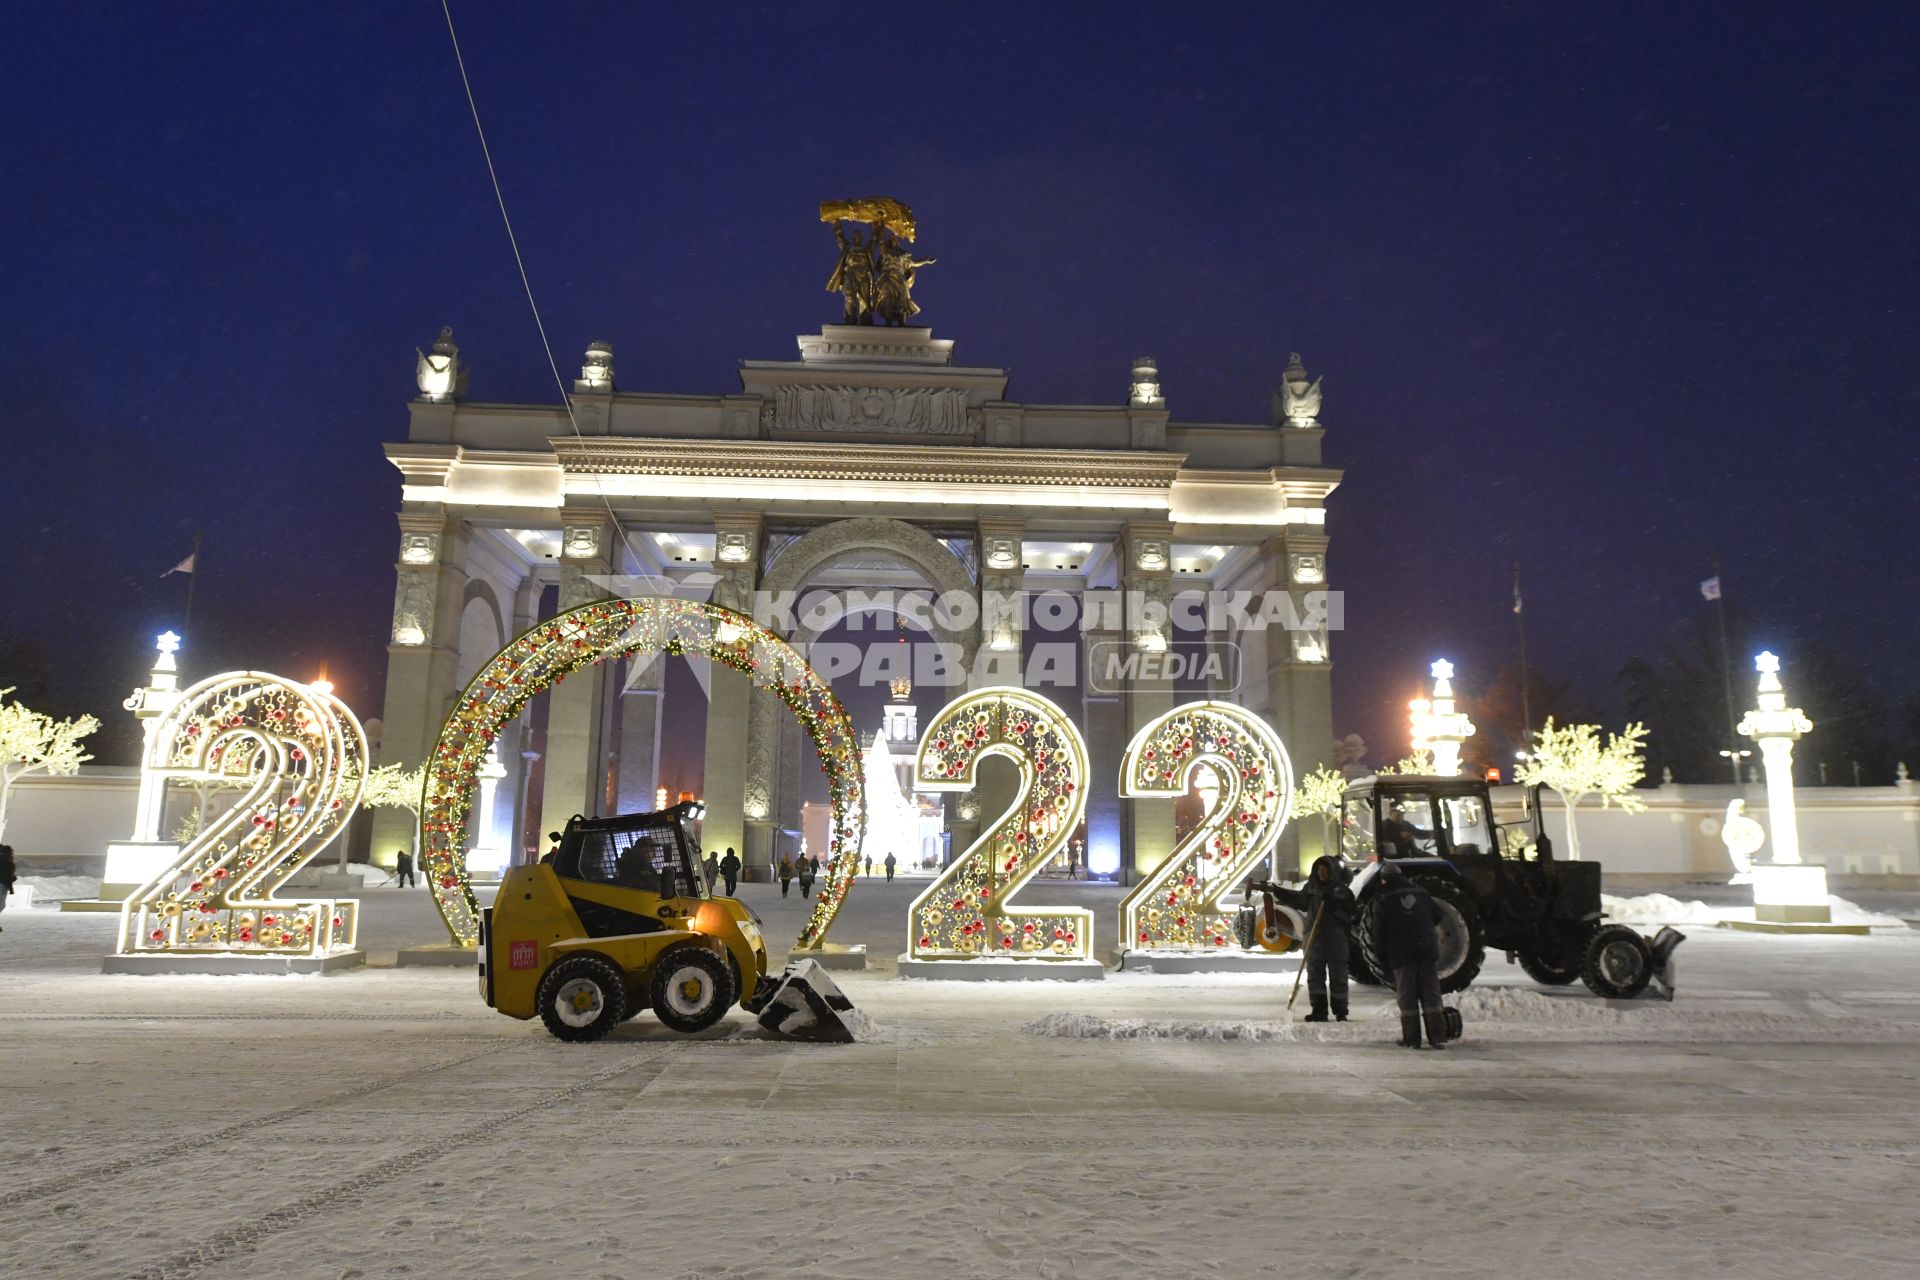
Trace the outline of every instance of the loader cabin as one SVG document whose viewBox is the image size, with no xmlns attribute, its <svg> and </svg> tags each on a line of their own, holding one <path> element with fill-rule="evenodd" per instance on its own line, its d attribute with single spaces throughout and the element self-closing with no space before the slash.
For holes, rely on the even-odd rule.
<svg viewBox="0 0 1920 1280">
<path fill-rule="evenodd" d="M 698 868 L 698 843 L 693 826 L 705 813 L 701 802 L 687 802 L 656 812 L 596 818 L 575 815 L 568 823 L 556 848 L 543 858 L 560 878 L 624 887 L 657 894 L 664 898 L 699 898 L 707 896 L 704 878 Z"/>
</svg>

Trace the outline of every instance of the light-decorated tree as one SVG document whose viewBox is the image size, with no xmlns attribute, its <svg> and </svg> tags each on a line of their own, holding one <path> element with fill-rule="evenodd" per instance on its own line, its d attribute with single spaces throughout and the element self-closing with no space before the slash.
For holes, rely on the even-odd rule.
<svg viewBox="0 0 1920 1280">
<path fill-rule="evenodd" d="M 1575 811 L 1587 797 L 1599 796 L 1602 808 L 1615 807 L 1631 813 L 1647 807 L 1634 793 L 1635 784 L 1644 777 L 1646 726 L 1635 723 L 1602 741 L 1600 725 L 1586 724 L 1556 725 L 1551 717 L 1535 734 L 1530 758 L 1522 763 L 1515 777 L 1526 786 L 1542 785 L 1558 794 L 1566 808 L 1569 859 L 1581 857 Z"/>
<path fill-rule="evenodd" d="M 398 764 L 387 764 L 368 772 L 362 802 L 363 806 L 404 808 L 418 816 L 422 806 L 425 765 L 409 770 Z"/>
<path fill-rule="evenodd" d="M 1430 752 L 1416 751 L 1389 765 L 1384 766 L 1377 770 L 1378 776 L 1413 775 L 1431 775 L 1434 771 L 1433 759 Z"/>
<path fill-rule="evenodd" d="M 76 774 L 80 765 L 93 757 L 81 750 L 80 741 L 101 727 L 97 718 L 89 715 L 56 721 L 52 717 L 6 699 L 14 688 L 0 689 L 0 836 L 4 836 L 12 789 L 21 778 L 40 771 L 54 777 Z"/>
<path fill-rule="evenodd" d="M 418 818 L 422 808 L 424 795 L 425 765 L 409 770 L 398 764 L 387 764 L 368 771 L 361 803 L 365 808 L 403 808 Z"/>
<path fill-rule="evenodd" d="M 1321 820 L 1323 836 L 1323 850 L 1330 854 L 1337 853 L 1334 837 L 1335 826 L 1341 810 L 1343 793 L 1348 779 L 1337 769 L 1323 766 L 1302 777 L 1293 795 L 1293 811 L 1302 818 L 1313 816 Z"/>
</svg>

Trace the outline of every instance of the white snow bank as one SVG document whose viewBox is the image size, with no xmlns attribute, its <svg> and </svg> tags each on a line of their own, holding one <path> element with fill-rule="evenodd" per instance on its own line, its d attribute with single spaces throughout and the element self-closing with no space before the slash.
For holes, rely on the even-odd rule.
<svg viewBox="0 0 1920 1280">
<path fill-rule="evenodd" d="M 1920 1026 L 1876 1018 L 1694 1009 L 1649 1001 L 1618 1008 L 1584 995 L 1549 995 L 1525 988 L 1491 986 L 1474 988 L 1445 998 L 1463 1014 L 1466 1041 L 1600 1041 L 1638 1043 L 1876 1043 L 1920 1041 Z M 1071 1012 L 1052 1013 L 1021 1026 L 1022 1035 L 1065 1039 L 1356 1043 L 1378 1041 L 1394 1014 L 1390 1005 L 1362 1021 L 1345 1024 L 1309 1024 L 1298 1021 L 1195 1021 L 1126 1019 Z"/>
<path fill-rule="evenodd" d="M 1640 926 L 1667 925 L 1715 925 L 1728 920 L 1752 920 L 1751 906 L 1713 906 L 1699 900 L 1680 900 L 1666 894 L 1654 893 L 1631 897 L 1602 894 L 1601 903 L 1608 922 Z M 1871 911 L 1839 896 L 1829 896 L 1833 923 L 1905 930 L 1908 923 L 1899 917 Z"/>
<path fill-rule="evenodd" d="M 18 885 L 33 888 L 35 902 L 89 899 L 97 897 L 101 882 L 99 878 L 73 875 L 20 876 Z"/>
<path fill-rule="evenodd" d="M 1667 894 L 1654 893 L 1632 897 L 1620 897 L 1602 894 L 1600 903 L 1608 922 L 1634 925 L 1677 924 L 1716 924 L 1723 920 L 1733 918 L 1742 912 L 1742 908 L 1716 908 L 1698 900 L 1681 901 Z"/>
</svg>

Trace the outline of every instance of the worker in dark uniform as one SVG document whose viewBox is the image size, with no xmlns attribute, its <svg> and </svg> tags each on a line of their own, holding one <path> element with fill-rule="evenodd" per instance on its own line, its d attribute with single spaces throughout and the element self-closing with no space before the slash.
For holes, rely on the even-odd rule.
<svg viewBox="0 0 1920 1280">
<path fill-rule="evenodd" d="M 1422 886 L 1376 855 L 1382 879 L 1377 889 L 1378 905 L 1373 912 L 1376 954 L 1383 956 L 1392 974 L 1402 1031 L 1400 1046 L 1420 1049 L 1423 1022 L 1430 1049 L 1443 1049 L 1447 1034 L 1437 975 L 1439 914 L 1429 894 Z"/>
<path fill-rule="evenodd" d="M 1326 1022 L 1330 1014 L 1339 1021 L 1347 1021 L 1349 1006 L 1349 931 L 1356 915 L 1355 899 L 1346 882 L 1346 873 L 1336 857 L 1321 856 L 1311 865 L 1305 887 L 1295 888 L 1271 882 L 1254 882 L 1250 888 L 1266 893 L 1301 914 L 1306 932 L 1304 962 L 1311 1007 L 1307 1022 Z"/>
</svg>

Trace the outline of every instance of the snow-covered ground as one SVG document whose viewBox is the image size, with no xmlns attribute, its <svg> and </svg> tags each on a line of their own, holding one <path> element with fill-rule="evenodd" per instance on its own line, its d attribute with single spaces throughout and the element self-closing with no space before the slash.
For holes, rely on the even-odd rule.
<svg viewBox="0 0 1920 1280">
<path fill-rule="evenodd" d="M 1352 1024 L 1308 1027 L 1287 1014 L 1284 977 L 1121 974 L 1096 983 L 927 983 L 892 976 L 911 885 L 860 885 L 833 939 L 868 943 L 881 967 L 840 981 L 874 1025 L 862 1043 L 831 1048 L 769 1042 L 739 1013 L 705 1036 L 679 1039 L 642 1017 L 597 1046 L 567 1046 L 483 1008 L 470 970 L 372 968 L 324 978 L 101 977 L 112 918 L 41 911 L 0 913 L 0 1274 L 9 1277 L 881 1277 L 1516 1276 L 1908 1276 L 1920 1251 L 1914 1189 L 1920 1182 L 1920 932 L 1781 938 L 1686 925 L 1677 1002 L 1606 1005 L 1575 989 L 1539 989 L 1496 955 L 1461 1004 L 1468 1038 L 1441 1053 L 1407 1053 L 1377 991 L 1358 988 Z M 424 893 L 377 889 L 364 895 L 364 939 L 377 965 L 403 944 L 436 940 Z M 748 885 L 774 940 L 793 937 L 806 903 Z M 1029 896 L 1094 906 L 1109 930 L 1113 892 L 1074 885 Z M 1909 917 L 1919 899 L 1872 904 Z"/>
</svg>

